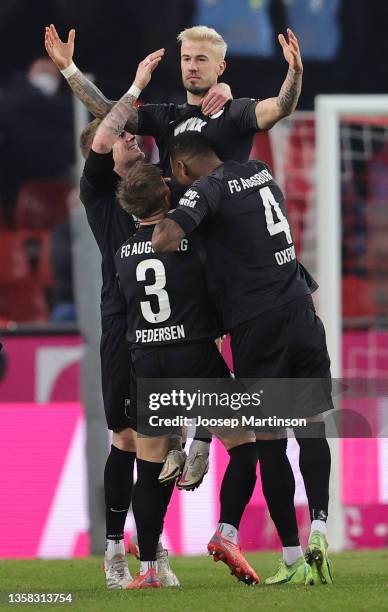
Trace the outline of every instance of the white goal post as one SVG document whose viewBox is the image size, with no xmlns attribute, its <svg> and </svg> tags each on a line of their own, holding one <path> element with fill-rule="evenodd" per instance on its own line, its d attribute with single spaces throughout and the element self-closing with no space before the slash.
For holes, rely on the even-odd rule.
<svg viewBox="0 0 388 612">
<path fill-rule="evenodd" d="M 317 265 L 319 286 L 319 313 L 325 325 L 333 378 L 340 378 L 342 374 L 342 303 L 341 280 L 342 275 L 341 254 L 341 178 L 340 155 L 340 119 L 345 116 L 388 116 L 388 95 L 320 95 L 315 98 L 316 124 L 316 146 L 317 224 Z M 334 551 L 339 551 L 346 547 L 343 509 L 341 497 L 342 484 L 341 473 L 340 440 L 333 437 L 330 441 L 332 456 L 332 480 L 330 494 L 330 517 L 328 523 L 330 548 Z"/>
</svg>

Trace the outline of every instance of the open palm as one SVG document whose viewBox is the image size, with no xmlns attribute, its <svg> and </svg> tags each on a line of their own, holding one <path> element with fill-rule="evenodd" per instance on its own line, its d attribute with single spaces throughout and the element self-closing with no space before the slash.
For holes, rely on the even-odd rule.
<svg viewBox="0 0 388 612">
<path fill-rule="evenodd" d="M 58 35 L 55 26 L 52 24 L 45 29 L 45 46 L 47 53 L 60 70 L 63 70 L 71 64 L 74 52 L 75 29 L 70 29 L 67 42 L 63 42 Z"/>
<path fill-rule="evenodd" d="M 287 30 L 288 38 L 288 42 L 283 34 L 279 34 L 278 39 L 283 51 L 284 56 L 291 69 L 295 70 L 297 72 L 301 71 L 303 67 L 298 41 L 295 35 L 289 27 Z"/>
</svg>

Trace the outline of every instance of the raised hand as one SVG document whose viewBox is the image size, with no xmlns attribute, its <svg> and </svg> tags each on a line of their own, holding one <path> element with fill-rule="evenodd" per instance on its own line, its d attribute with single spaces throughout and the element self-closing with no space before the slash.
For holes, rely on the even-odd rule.
<svg viewBox="0 0 388 612">
<path fill-rule="evenodd" d="M 59 70 L 63 70 L 69 66 L 72 62 L 74 51 L 75 29 L 70 29 L 67 42 L 63 42 L 58 35 L 55 27 L 52 23 L 50 26 L 45 28 L 45 47 L 49 56 L 59 69 Z"/>
<path fill-rule="evenodd" d="M 287 29 L 288 39 L 288 43 L 283 34 L 278 34 L 278 40 L 282 48 L 284 56 L 290 68 L 296 72 L 303 72 L 303 67 L 301 55 L 297 38 L 290 28 Z"/>
<path fill-rule="evenodd" d="M 209 116 L 217 113 L 222 110 L 227 101 L 233 99 L 230 87 L 225 83 L 217 83 L 211 87 L 202 101 L 201 106 L 202 113 Z"/>
<path fill-rule="evenodd" d="M 165 51 L 164 47 L 148 55 L 143 61 L 139 63 L 133 85 L 134 83 L 141 91 L 147 86 L 151 79 L 152 74 L 155 69 L 163 58 Z"/>
</svg>

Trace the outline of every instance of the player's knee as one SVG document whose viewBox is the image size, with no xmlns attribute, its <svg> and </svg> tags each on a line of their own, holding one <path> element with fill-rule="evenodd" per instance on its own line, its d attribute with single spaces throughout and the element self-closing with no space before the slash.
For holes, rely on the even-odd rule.
<svg viewBox="0 0 388 612">
<path fill-rule="evenodd" d="M 146 461 L 156 463 L 162 463 L 165 459 L 169 449 L 169 437 L 156 437 L 154 438 L 139 438 L 137 446 L 137 458 Z"/>
<path fill-rule="evenodd" d="M 244 443 L 234 446 L 228 450 L 228 455 L 229 453 L 231 463 L 238 469 L 239 473 L 243 474 L 245 479 L 248 479 L 254 485 L 256 481 L 256 475 L 257 457 L 255 443 L 253 442 L 247 442 L 249 443 Z"/>
<path fill-rule="evenodd" d="M 112 442 L 114 446 L 121 450 L 128 452 L 136 452 L 136 433 L 130 428 L 126 428 L 119 431 L 114 431 L 113 433 Z"/>
<path fill-rule="evenodd" d="M 223 435 L 220 439 L 224 446 L 228 451 L 232 449 L 245 444 L 254 443 L 256 442 L 255 435 L 251 432 L 241 432 L 241 434 Z"/>
</svg>

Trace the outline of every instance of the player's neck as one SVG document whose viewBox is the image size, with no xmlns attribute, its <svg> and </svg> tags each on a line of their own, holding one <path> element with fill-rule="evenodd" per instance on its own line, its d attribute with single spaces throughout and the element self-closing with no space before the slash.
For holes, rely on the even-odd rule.
<svg viewBox="0 0 388 612">
<path fill-rule="evenodd" d="M 200 106 L 204 97 L 205 97 L 206 93 L 204 94 L 194 94 L 188 91 L 187 92 L 187 103 L 190 105 Z"/>
<path fill-rule="evenodd" d="M 125 163 L 121 164 L 119 163 L 114 165 L 114 172 L 123 179 L 127 174 L 130 169 L 131 169 L 135 162 L 128 162 L 130 163 Z"/>
<path fill-rule="evenodd" d="M 166 216 L 165 211 L 161 211 L 161 212 L 156 213 L 150 217 L 143 219 L 139 220 L 140 227 L 151 225 L 154 225 L 161 222 L 165 217 Z"/>
<path fill-rule="evenodd" d="M 217 156 L 212 154 L 208 156 L 202 157 L 196 160 L 195 168 L 193 166 L 193 176 L 197 178 L 211 174 L 213 171 L 223 163 Z"/>
<path fill-rule="evenodd" d="M 125 174 L 126 174 L 127 168 L 125 165 L 123 166 L 119 164 L 116 164 L 114 167 L 114 172 L 119 176 L 122 178 L 124 178 Z"/>
</svg>

